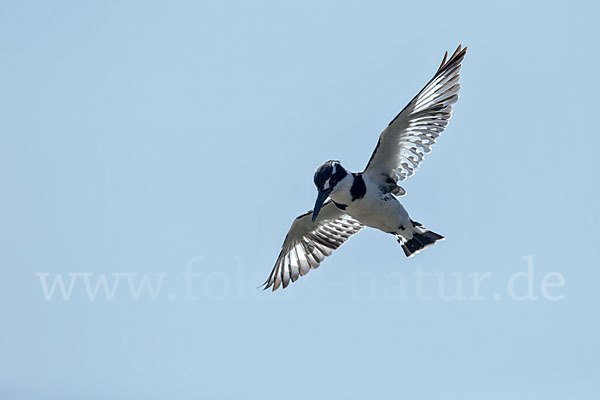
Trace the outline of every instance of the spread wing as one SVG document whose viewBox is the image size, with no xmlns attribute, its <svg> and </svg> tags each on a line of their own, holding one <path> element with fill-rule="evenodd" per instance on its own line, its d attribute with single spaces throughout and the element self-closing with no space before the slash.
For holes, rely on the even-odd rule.
<svg viewBox="0 0 600 400">
<path fill-rule="evenodd" d="M 377 146 L 368 163 L 364 173 L 385 188 L 389 185 L 393 188 L 397 183 L 413 175 L 423 159 L 425 154 L 430 152 L 432 146 L 438 137 L 444 130 L 451 116 L 452 106 L 457 100 L 460 87 L 459 82 L 459 73 L 467 48 L 461 49 L 460 45 L 451 57 L 447 60 L 447 51 L 439 68 L 431 80 L 391 122 L 381 134 Z"/>
<path fill-rule="evenodd" d="M 311 220 L 312 210 L 297 217 L 294 221 L 285 239 L 274 267 L 268 279 L 264 284 L 264 290 L 273 287 L 273 291 L 277 290 L 282 283 L 285 289 L 290 281 L 295 282 L 301 276 L 318 267 L 325 257 L 330 256 L 333 250 L 338 248 L 354 234 L 360 231 L 364 226 L 357 220 L 345 214 L 329 200 L 323 206 L 314 224 Z"/>
</svg>

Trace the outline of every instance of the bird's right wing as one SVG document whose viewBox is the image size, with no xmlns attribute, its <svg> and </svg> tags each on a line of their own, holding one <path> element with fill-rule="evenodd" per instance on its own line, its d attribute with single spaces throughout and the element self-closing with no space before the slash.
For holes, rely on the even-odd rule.
<svg viewBox="0 0 600 400">
<path fill-rule="evenodd" d="M 399 182 L 414 174 L 415 170 L 420 166 L 425 154 L 430 152 L 433 145 L 447 125 L 452 113 L 452 105 L 457 101 L 460 88 L 459 79 L 459 74 L 467 48 L 458 47 L 450 58 L 445 55 L 441 65 L 434 76 L 403 110 L 392 120 L 387 128 L 381 133 L 377 146 L 363 172 L 382 187 L 396 188 Z"/>
<path fill-rule="evenodd" d="M 312 210 L 297 217 L 294 221 L 285 239 L 275 265 L 268 279 L 264 284 L 264 290 L 273 287 L 273 291 L 277 290 L 282 283 L 285 289 L 290 281 L 295 282 L 299 276 L 307 274 L 310 270 L 318 267 L 325 257 L 330 256 L 334 250 L 339 247 L 354 234 L 360 231 L 364 226 L 357 220 L 344 213 L 336 207 L 332 201 L 328 201 L 323 206 L 314 224 L 311 220 Z"/>
</svg>

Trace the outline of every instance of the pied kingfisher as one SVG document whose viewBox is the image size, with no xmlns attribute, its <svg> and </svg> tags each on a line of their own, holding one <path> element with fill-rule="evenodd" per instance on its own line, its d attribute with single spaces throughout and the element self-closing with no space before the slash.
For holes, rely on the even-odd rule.
<svg viewBox="0 0 600 400">
<path fill-rule="evenodd" d="M 357 173 L 348 172 L 337 160 L 327 161 L 315 171 L 314 180 L 318 193 L 314 209 L 299 216 L 295 219 L 285 239 L 274 268 L 264 285 L 264 289 L 271 287 L 276 291 L 282 283 L 284 288 L 292 281 L 318 267 L 322 261 L 354 234 L 359 232 L 365 225 L 393 235 L 402 246 L 405 255 L 409 257 L 445 238 L 425 228 L 419 223 L 412 220 L 396 196 L 403 196 L 406 192 L 398 183 L 413 174 L 438 137 L 444 130 L 451 116 L 452 106 L 457 101 L 459 90 L 459 73 L 467 48 L 461 49 L 460 44 L 451 57 L 446 53 L 438 70 L 429 82 L 389 124 L 381 134 L 376 147 L 364 171 Z"/>
</svg>

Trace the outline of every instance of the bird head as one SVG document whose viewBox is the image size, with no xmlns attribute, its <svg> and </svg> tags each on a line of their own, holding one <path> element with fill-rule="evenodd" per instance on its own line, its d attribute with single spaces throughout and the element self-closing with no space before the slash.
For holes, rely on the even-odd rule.
<svg viewBox="0 0 600 400">
<path fill-rule="evenodd" d="M 318 191 L 318 195 L 316 201 L 315 206 L 313 210 L 312 221 L 315 221 L 323 204 L 329 195 L 336 190 L 337 184 L 349 174 L 342 166 L 339 161 L 331 160 L 321 165 L 315 172 L 314 177 L 314 182 Z"/>
</svg>

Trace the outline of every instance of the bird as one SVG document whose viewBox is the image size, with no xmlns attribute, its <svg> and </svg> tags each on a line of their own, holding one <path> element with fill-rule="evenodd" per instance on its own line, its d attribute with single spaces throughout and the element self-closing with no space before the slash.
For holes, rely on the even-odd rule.
<svg viewBox="0 0 600 400">
<path fill-rule="evenodd" d="M 468 48 L 460 45 L 450 57 L 445 53 L 441 64 L 431 79 L 388 125 L 380 135 L 378 142 L 364 170 L 357 173 L 346 170 L 338 160 L 329 160 L 318 167 L 314 174 L 314 183 L 317 189 L 317 196 L 314 208 L 296 218 L 285 238 L 281 250 L 271 273 L 263 285 L 263 289 L 277 290 L 280 286 L 284 288 L 313 269 L 318 268 L 322 261 L 354 235 L 366 227 L 374 228 L 394 236 L 400 244 L 406 256 L 411 257 L 445 237 L 428 229 L 420 223 L 413 220 L 397 198 L 405 195 L 407 191 L 398 183 L 412 176 L 447 125 L 452 113 L 452 106 L 458 101 L 460 70 Z"/>
</svg>

